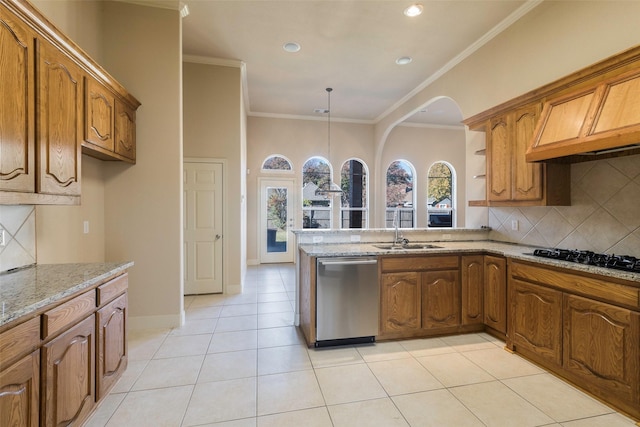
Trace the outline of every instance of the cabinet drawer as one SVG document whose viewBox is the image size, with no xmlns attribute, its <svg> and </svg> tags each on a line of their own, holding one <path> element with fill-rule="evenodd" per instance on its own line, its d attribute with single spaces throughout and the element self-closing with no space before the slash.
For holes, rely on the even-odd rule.
<svg viewBox="0 0 640 427">
<path fill-rule="evenodd" d="M 640 289 L 604 280 L 557 271 L 546 268 L 541 268 L 516 262 L 511 262 L 511 276 L 521 278 L 536 283 L 541 283 L 548 286 L 551 285 L 562 290 L 626 306 L 636 310 L 640 307 Z"/>
<path fill-rule="evenodd" d="M 55 308 L 44 313 L 42 317 L 42 338 L 45 339 L 53 335 L 71 325 L 76 323 L 94 311 L 96 307 L 96 293 L 92 290 L 81 295 Z"/>
<path fill-rule="evenodd" d="M 111 300 L 115 297 L 123 293 L 127 289 L 128 285 L 128 274 L 124 274 L 113 279 L 108 282 L 101 285 L 97 288 L 97 305 L 100 306 Z"/>
<path fill-rule="evenodd" d="M 0 369 L 5 367 L 14 360 L 24 354 L 26 354 L 38 347 L 40 343 L 40 318 L 37 317 L 30 320 L 8 330 L 0 334 L 0 353 L 3 357 L 0 357 Z"/>
<path fill-rule="evenodd" d="M 383 257 L 381 260 L 382 272 L 395 271 L 409 271 L 432 270 L 457 269 L 459 262 L 459 256 L 410 256 L 406 257 Z"/>
</svg>

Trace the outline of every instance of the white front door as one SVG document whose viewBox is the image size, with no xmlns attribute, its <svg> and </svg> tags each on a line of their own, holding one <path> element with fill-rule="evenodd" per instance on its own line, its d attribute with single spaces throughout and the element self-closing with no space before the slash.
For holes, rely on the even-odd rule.
<svg viewBox="0 0 640 427">
<path fill-rule="evenodd" d="M 260 179 L 260 224 L 259 228 L 260 240 L 260 263 L 282 263 L 294 261 L 294 242 L 291 230 L 294 226 L 295 201 L 294 194 L 295 179 Z"/>
<path fill-rule="evenodd" d="M 222 185 L 223 167 L 222 163 L 184 162 L 184 169 L 184 269 L 185 273 L 184 290 L 185 295 L 194 294 L 219 293 L 223 292 L 222 269 L 222 244 L 223 240 L 222 227 Z"/>
</svg>

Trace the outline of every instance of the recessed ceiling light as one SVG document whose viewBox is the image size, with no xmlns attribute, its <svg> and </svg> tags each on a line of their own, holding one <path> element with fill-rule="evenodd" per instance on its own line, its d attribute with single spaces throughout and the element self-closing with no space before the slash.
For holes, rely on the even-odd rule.
<svg viewBox="0 0 640 427">
<path fill-rule="evenodd" d="M 283 45 L 283 49 L 288 52 L 293 53 L 298 52 L 301 48 L 299 44 L 294 42 L 288 42 Z"/>
<path fill-rule="evenodd" d="M 404 14 L 409 17 L 413 17 L 421 15 L 423 11 L 423 7 L 421 4 L 417 3 L 412 5 L 408 7 L 404 10 Z"/>
<path fill-rule="evenodd" d="M 396 59 L 396 64 L 400 65 L 404 65 L 408 64 L 412 62 L 412 58 L 408 56 L 404 56 Z"/>
</svg>

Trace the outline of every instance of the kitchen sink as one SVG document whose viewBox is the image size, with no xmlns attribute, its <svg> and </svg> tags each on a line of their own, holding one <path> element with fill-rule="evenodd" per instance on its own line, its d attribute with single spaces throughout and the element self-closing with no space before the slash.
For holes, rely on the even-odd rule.
<svg viewBox="0 0 640 427">
<path fill-rule="evenodd" d="M 411 243 L 402 245 L 396 244 L 374 244 L 373 246 L 380 249 L 389 250 L 413 250 L 436 249 L 442 247 L 430 244 L 422 243 Z"/>
</svg>

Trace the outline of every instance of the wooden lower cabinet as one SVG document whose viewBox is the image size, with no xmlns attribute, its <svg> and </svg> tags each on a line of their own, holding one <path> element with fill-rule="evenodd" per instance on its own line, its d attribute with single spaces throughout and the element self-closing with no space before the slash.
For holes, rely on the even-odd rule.
<svg viewBox="0 0 640 427">
<path fill-rule="evenodd" d="M 640 420 L 640 291 L 636 284 L 588 275 L 581 275 L 565 270 L 537 266 L 527 263 L 509 260 L 509 326 L 506 346 L 570 381 L 620 410 Z M 620 306 L 595 299 L 601 297 L 606 298 L 611 302 L 621 301 Z"/>
<path fill-rule="evenodd" d="M 399 273 L 386 273 L 382 275 L 381 284 L 382 288 L 381 295 L 381 334 L 400 333 L 404 333 L 416 331 L 421 328 L 421 274 L 417 272 L 403 272 Z"/>
<path fill-rule="evenodd" d="M 40 352 L 36 350 L 0 372 L 0 413 L 2 426 L 23 427 L 37 427 L 39 423 L 39 395 L 40 383 L 39 379 L 40 367 Z"/>
<path fill-rule="evenodd" d="M 127 366 L 128 357 L 126 334 L 127 308 L 127 294 L 125 293 L 104 307 L 97 311 L 96 316 L 97 340 L 96 391 L 98 401 L 104 397 L 119 378 Z"/>
<path fill-rule="evenodd" d="M 382 258 L 380 263 L 382 273 L 380 281 L 381 287 L 380 339 L 406 338 L 458 331 L 460 325 L 461 311 L 459 256 L 425 256 L 396 257 Z"/>
<path fill-rule="evenodd" d="M 432 329 L 448 327 L 457 327 L 460 323 L 460 289 L 459 274 L 457 270 L 447 271 L 426 272 L 422 273 L 422 290 L 421 294 L 422 305 L 421 309 L 422 315 L 422 328 L 427 329 Z"/>
<path fill-rule="evenodd" d="M 509 335 L 510 339 L 519 352 L 525 352 L 531 357 L 537 359 L 541 358 L 559 367 L 562 363 L 562 292 L 518 280 L 513 278 L 509 283 L 509 297 L 511 308 Z"/>
<path fill-rule="evenodd" d="M 640 313 L 601 302 L 569 294 L 564 294 L 564 304 L 563 367 L 569 377 L 578 381 L 587 390 L 600 397 L 621 407 L 636 417 L 640 417 Z"/>
<path fill-rule="evenodd" d="M 468 255 L 461 257 L 461 324 L 466 325 L 483 324 L 484 320 L 483 294 L 484 292 L 484 255 Z"/>
<path fill-rule="evenodd" d="M 485 255 L 484 274 L 484 324 L 496 331 L 502 334 L 506 334 L 507 318 L 507 278 L 506 259 L 502 257 L 493 256 Z"/>
<path fill-rule="evenodd" d="M 87 318 L 52 341 L 44 345 L 41 352 L 43 377 L 42 388 L 42 420 L 44 426 L 65 426 L 80 422 L 85 419 L 95 405 L 95 319 L 92 315 Z"/>
</svg>

